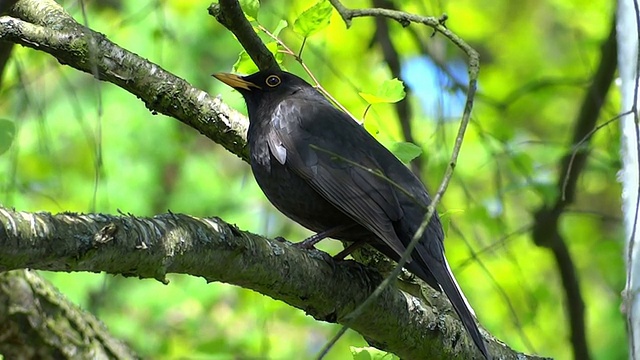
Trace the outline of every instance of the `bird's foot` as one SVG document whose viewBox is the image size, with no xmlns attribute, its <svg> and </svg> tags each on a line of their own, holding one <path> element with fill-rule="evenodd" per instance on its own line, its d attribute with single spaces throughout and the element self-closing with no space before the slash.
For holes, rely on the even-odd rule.
<svg viewBox="0 0 640 360">
<path fill-rule="evenodd" d="M 306 250 L 310 250 L 315 249 L 315 244 L 316 244 L 325 238 L 325 236 L 321 235 L 325 232 L 321 233 L 315 234 L 307 238 L 300 242 L 296 243 L 292 245 L 300 249 Z"/>
<path fill-rule="evenodd" d="M 334 235 L 344 230 L 351 228 L 355 224 L 348 224 L 346 225 L 340 225 L 321 232 L 315 234 L 298 243 L 293 244 L 298 248 L 308 250 L 315 249 L 315 245 L 326 238 Z"/>
</svg>

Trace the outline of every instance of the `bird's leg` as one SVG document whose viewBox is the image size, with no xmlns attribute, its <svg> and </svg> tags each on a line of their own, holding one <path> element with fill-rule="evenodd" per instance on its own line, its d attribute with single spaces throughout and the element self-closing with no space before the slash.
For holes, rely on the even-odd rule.
<svg viewBox="0 0 640 360">
<path fill-rule="evenodd" d="M 362 239 L 364 240 L 359 240 L 352 243 L 347 247 L 334 256 L 334 260 L 345 260 L 343 259 L 357 249 L 361 247 L 367 243 L 367 240 Z"/>
<path fill-rule="evenodd" d="M 315 245 L 324 239 L 342 231 L 348 229 L 355 224 L 346 224 L 344 225 L 340 225 L 321 232 L 315 234 L 311 236 L 300 242 L 294 244 L 294 246 L 298 247 L 302 249 L 313 249 Z"/>
</svg>

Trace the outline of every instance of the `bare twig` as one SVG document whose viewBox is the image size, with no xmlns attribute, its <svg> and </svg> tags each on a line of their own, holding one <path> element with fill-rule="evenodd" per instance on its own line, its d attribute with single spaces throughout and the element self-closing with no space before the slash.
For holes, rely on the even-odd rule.
<svg viewBox="0 0 640 360">
<path fill-rule="evenodd" d="M 272 33 L 262 25 L 258 25 L 258 28 L 266 34 L 277 42 L 282 48 L 284 53 L 291 56 L 302 66 L 306 73 L 307 73 L 314 83 L 316 88 L 336 106 L 341 110 L 350 116 L 356 122 L 360 123 L 350 112 L 327 91 L 325 90 L 315 76 L 304 62 L 301 56 L 302 50 L 302 46 L 298 53 L 296 53 L 292 50 L 281 40 Z"/>
<path fill-rule="evenodd" d="M 347 9 L 337 0 L 329 0 L 346 23 L 347 27 L 351 26 L 351 21 L 354 17 L 369 16 L 380 16 L 396 20 L 404 26 L 408 26 L 412 23 L 417 23 L 429 26 L 444 35 L 465 52 L 469 58 L 469 84 L 467 90 L 467 96 L 460 126 L 455 141 L 449 166 L 420 226 L 394 269 L 367 300 L 356 308 L 345 322 L 348 327 L 351 319 L 355 319 L 377 295 L 397 277 L 419 241 L 427 227 L 435 211 L 435 208 L 441 199 L 448 186 L 457 162 L 457 158 L 461 148 L 465 132 L 469 122 L 477 85 L 477 78 L 479 70 L 479 56 L 477 52 L 456 35 L 446 28 L 440 19 L 421 16 L 393 10 L 375 8 L 371 9 Z M 344 329 L 331 341 L 335 342 L 337 337 L 341 336 Z"/>
</svg>

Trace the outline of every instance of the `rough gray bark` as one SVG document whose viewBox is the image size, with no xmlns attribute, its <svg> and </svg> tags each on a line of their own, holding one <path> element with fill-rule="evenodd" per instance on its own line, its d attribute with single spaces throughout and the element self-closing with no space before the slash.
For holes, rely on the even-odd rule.
<svg viewBox="0 0 640 360">
<path fill-rule="evenodd" d="M 133 359 L 138 357 L 124 343 L 113 337 L 98 319 L 71 303 L 35 272 L 27 270 L 17 270 L 0 274 L 0 353 L 7 359 Z"/>
<path fill-rule="evenodd" d="M 217 218 L 199 219 L 185 215 L 167 214 L 149 218 L 136 218 L 132 216 L 26 213 L 0 208 L 0 271 L 25 268 L 59 271 L 104 271 L 115 274 L 154 278 L 164 282 L 166 273 L 183 273 L 202 277 L 210 281 L 223 281 L 258 291 L 305 311 L 319 320 L 342 323 L 343 319 L 375 289 L 382 279 L 379 273 L 352 261 L 336 261 L 320 251 L 302 251 L 285 242 L 271 240 L 241 231 Z M 119 86 L 140 98 L 153 113 L 159 112 L 172 116 L 199 131 L 246 161 L 246 145 L 243 138 L 246 121 L 222 103 L 144 59 L 115 45 L 104 36 L 82 26 L 70 17 L 53 1 L 17 1 L 9 16 L 0 17 L 0 40 L 9 41 L 49 53 L 62 63 Z M 377 346 L 407 359 L 432 358 L 472 359 L 480 357 L 453 312 L 430 306 L 425 301 L 389 286 L 349 326 Z M 491 353 L 504 359 L 527 358 L 495 340 L 490 344 Z M 426 298 L 439 297 L 439 293 L 425 286 Z"/>
</svg>

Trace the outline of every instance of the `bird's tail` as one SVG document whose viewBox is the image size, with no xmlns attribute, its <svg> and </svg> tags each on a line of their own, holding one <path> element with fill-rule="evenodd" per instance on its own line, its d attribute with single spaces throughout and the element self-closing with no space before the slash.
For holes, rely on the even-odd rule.
<svg viewBox="0 0 640 360">
<path fill-rule="evenodd" d="M 486 359 L 490 360 L 491 358 L 475 321 L 475 316 L 473 310 L 461 290 L 443 254 L 441 259 L 437 259 L 432 256 L 423 248 L 417 248 L 419 255 L 418 260 L 414 254 L 414 263 L 420 263 L 417 267 L 421 267 L 420 271 L 414 272 L 422 279 L 429 282 L 429 274 L 424 273 L 426 268 L 439 285 L 450 301 L 468 333 L 475 344 Z"/>
</svg>

